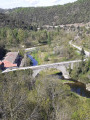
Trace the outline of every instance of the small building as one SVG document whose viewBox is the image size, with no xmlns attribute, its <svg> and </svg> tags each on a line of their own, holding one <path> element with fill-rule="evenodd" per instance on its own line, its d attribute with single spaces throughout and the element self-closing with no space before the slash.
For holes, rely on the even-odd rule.
<svg viewBox="0 0 90 120">
<path fill-rule="evenodd" d="M 0 62 L 1 69 L 3 66 L 4 68 L 8 68 L 17 67 L 18 65 L 19 56 L 19 52 L 8 52 L 5 57 L 3 61 Z"/>
</svg>

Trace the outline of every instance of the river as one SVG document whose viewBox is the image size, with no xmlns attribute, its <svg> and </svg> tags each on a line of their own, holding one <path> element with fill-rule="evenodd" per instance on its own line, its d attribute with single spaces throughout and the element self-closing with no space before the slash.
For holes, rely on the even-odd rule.
<svg viewBox="0 0 90 120">
<path fill-rule="evenodd" d="M 78 82 L 70 83 L 65 83 L 70 86 L 72 92 L 74 92 L 80 95 L 81 96 L 85 97 L 90 98 L 90 91 L 86 90 L 86 85 L 83 83 L 76 81 Z"/>
<path fill-rule="evenodd" d="M 30 54 L 30 52 L 27 52 L 27 57 L 29 57 L 32 62 L 32 66 L 34 66 L 38 65 L 38 63 Z"/>
<path fill-rule="evenodd" d="M 72 92 L 74 92 L 83 97 L 85 97 L 90 98 L 90 90 L 89 92 L 86 88 L 86 85 L 83 83 L 76 80 L 71 79 L 67 80 L 66 78 L 67 82 L 68 83 L 64 83 L 70 86 Z M 64 78 L 63 77 L 61 71 L 60 73 L 54 74 L 51 76 L 55 76 L 62 80 L 62 81 L 66 79 Z M 70 83 L 71 80 L 73 83 Z"/>
</svg>

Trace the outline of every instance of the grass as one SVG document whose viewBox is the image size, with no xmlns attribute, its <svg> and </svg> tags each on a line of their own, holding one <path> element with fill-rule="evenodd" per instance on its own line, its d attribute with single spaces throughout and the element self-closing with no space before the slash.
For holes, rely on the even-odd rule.
<svg viewBox="0 0 90 120">
<path fill-rule="evenodd" d="M 59 54 L 55 53 L 54 49 L 55 51 L 55 45 L 52 44 L 50 48 L 48 45 L 46 45 L 42 46 L 37 49 L 36 51 L 32 51 L 31 54 L 38 62 L 39 65 L 43 64 L 47 64 L 60 62 L 72 60 L 77 59 L 79 58 L 80 54 L 77 53 L 75 48 L 73 51 L 76 51 L 71 55 L 73 56 L 69 59 L 67 54 L 65 53 L 61 54 L 61 53 L 57 53 Z M 64 48 L 63 48 L 62 52 L 63 52 Z M 58 50 L 60 47 L 59 45 Z"/>
<path fill-rule="evenodd" d="M 62 72 L 54 68 L 50 68 L 52 69 L 47 69 L 42 71 L 39 73 L 41 77 L 45 77 L 46 76 L 60 74 L 58 73 Z M 63 84 L 66 83 L 73 83 L 75 82 L 63 79 L 59 79 Z"/>
<path fill-rule="evenodd" d="M 74 42 L 72 42 L 73 44 L 79 47 L 83 47 L 84 49 L 85 50 L 89 52 L 90 52 L 90 49 L 89 49 L 84 46 L 82 45 L 84 44 L 78 45 Z"/>
<path fill-rule="evenodd" d="M 40 75 L 44 76 L 49 75 L 60 73 L 60 71 L 56 69 L 52 68 L 51 69 L 47 69 L 40 72 Z"/>
<path fill-rule="evenodd" d="M 74 81 L 65 80 L 61 80 L 64 84 L 67 83 L 74 83 Z"/>
</svg>

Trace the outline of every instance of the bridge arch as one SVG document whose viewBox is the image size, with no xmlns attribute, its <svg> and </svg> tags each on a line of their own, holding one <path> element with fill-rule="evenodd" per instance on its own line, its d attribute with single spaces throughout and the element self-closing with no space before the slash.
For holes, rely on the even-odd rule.
<svg viewBox="0 0 90 120">
<path fill-rule="evenodd" d="M 42 71 L 48 69 L 54 68 L 60 71 L 61 73 L 62 71 L 62 76 L 67 79 L 71 78 L 69 76 L 69 74 L 65 66 L 64 65 L 60 66 L 62 65 L 59 66 L 59 65 L 55 66 L 51 66 L 47 67 L 42 67 L 38 69 L 33 69 L 33 77 L 35 77 Z"/>
</svg>

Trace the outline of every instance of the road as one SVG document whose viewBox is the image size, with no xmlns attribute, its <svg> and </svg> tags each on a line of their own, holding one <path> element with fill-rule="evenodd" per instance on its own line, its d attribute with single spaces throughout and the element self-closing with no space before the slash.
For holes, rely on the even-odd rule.
<svg viewBox="0 0 90 120">
<path fill-rule="evenodd" d="M 32 51 L 36 49 L 36 47 L 31 47 L 33 48 L 26 48 L 25 51 Z"/>
<path fill-rule="evenodd" d="M 72 63 L 78 63 L 82 61 L 80 60 L 76 60 L 72 61 L 68 61 L 56 63 L 49 64 L 39 65 L 35 66 L 21 67 L 15 68 L 11 69 L 13 68 L 10 69 L 10 68 L 3 71 L 2 73 L 13 71 L 19 70 L 32 69 L 33 70 L 41 68 L 54 66 L 59 65 L 64 65 Z"/>
<path fill-rule="evenodd" d="M 70 41 L 69 44 L 75 48 L 77 48 L 80 52 L 82 49 L 83 48 L 72 43 L 72 41 Z M 89 52 L 85 50 L 84 49 L 86 57 L 89 57 L 90 56 L 90 52 Z"/>
</svg>

